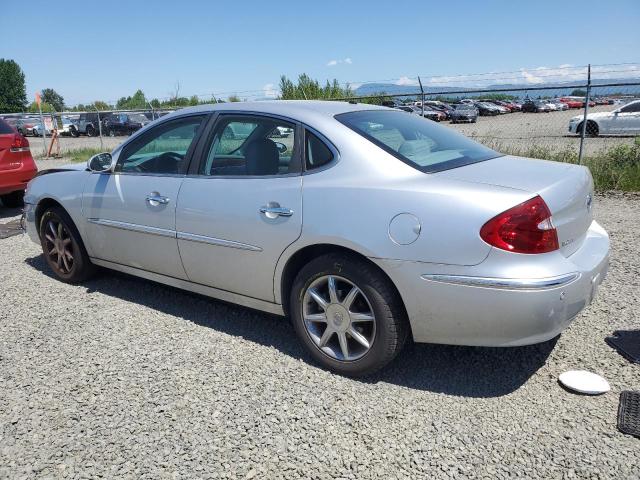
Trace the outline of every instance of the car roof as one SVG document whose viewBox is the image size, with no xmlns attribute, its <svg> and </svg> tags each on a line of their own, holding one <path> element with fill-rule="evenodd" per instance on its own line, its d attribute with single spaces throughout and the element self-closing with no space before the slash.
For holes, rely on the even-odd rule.
<svg viewBox="0 0 640 480">
<path fill-rule="evenodd" d="M 342 101 L 292 100 L 275 100 L 271 101 L 233 102 L 201 105 L 178 110 L 162 118 L 174 117 L 196 113 L 209 113 L 219 111 L 231 111 L 261 113 L 280 115 L 304 122 L 312 123 L 316 120 L 325 119 L 339 114 L 364 110 L 394 110 L 390 108 L 367 104 L 355 104 Z"/>
</svg>

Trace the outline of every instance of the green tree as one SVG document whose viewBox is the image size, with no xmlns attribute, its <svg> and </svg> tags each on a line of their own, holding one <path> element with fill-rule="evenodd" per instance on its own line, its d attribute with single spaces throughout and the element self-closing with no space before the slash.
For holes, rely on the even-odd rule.
<svg viewBox="0 0 640 480">
<path fill-rule="evenodd" d="M 0 57 L 0 113 L 20 112 L 26 110 L 27 104 L 25 77 L 19 65 L 13 60 L 6 60 Z"/>
<path fill-rule="evenodd" d="M 157 99 L 153 99 L 150 101 L 150 105 L 155 109 L 157 109 L 161 107 L 161 104 L 159 100 Z"/>
<path fill-rule="evenodd" d="M 63 111 L 65 107 L 63 97 L 54 90 L 50 88 L 46 88 L 42 90 L 41 95 L 42 102 L 50 104 L 57 111 Z"/>
<path fill-rule="evenodd" d="M 241 102 L 241 100 L 239 96 L 237 95 L 230 95 L 227 100 L 229 102 Z"/>
<path fill-rule="evenodd" d="M 49 113 L 56 112 L 57 110 L 54 106 L 48 103 L 42 101 L 41 106 L 42 112 Z M 38 113 L 40 110 L 36 102 L 34 101 L 27 107 L 27 111 L 33 113 Z"/>
<path fill-rule="evenodd" d="M 587 97 L 586 96 L 586 90 L 580 89 L 575 89 L 571 92 L 571 96 Z"/>
<path fill-rule="evenodd" d="M 301 74 L 298 78 L 297 83 L 295 83 L 283 75 L 280 80 L 279 87 L 281 92 L 280 99 L 322 99 L 329 100 L 353 96 L 353 92 L 348 84 L 342 88 L 336 78 L 331 82 L 327 80 L 324 86 L 320 86 L 320 83 L 306 74 Z"/>
<path fill-rule="evenodd" d="M 117 101 L 116 106 L 117 109 L 143 109 L 148 108 L 147 101 L 145 96 L 142 90 L 138 89 L 133 96 L 122 97 Z"/>
<path fill-rule="evenodd" d="M 106 102 L 97 100 L 93 104 L 91 109 L 97 109 L 103 111 L 112 109 L 112 106 L 107 103 Z"/>
</svg>

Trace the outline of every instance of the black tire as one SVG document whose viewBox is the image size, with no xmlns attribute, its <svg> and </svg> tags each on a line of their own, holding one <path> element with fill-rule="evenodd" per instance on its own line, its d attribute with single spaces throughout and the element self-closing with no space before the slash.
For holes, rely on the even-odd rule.
<svg viewBox="0 0 640 480">
<path fill-rule="evenodd" d="M 24 191 L 20 190 L 21 191 L 16 191 L 0 196 L 0 200 L 1 199 L 4 206 L 8 208 L 18 208 L 23 206 L 24 204 L 23 200 L 24 196 Z"/>
<path fill-rule="evenodd" d="M 340 253 L 321 255 L 302 268 L 295 278 L 290 295 L 290 313 L 297 335 L 314 359 L 325 368 L 346 376 L 361 376 L 369 374 L 385 366 L 395 358 L 404 345 L 409 332 L 408 323 L 402 302 L 396 290 L 387 277 L 372 265 L 354 256 Z M 375 334 L 368 350 L 361 357 L 354 360 L 341 360 L 331 356 L 320 349 L 310 335 L 303 319 L 303 306 L 305 293 L 312 282 L 333 275 L 346 279 L 358 288 L 370 306 L 374 317 Z M 354 336 L 349 336 L 350 341 L 354 340 Z"/>
<path fill-rule="evenodd" d="M 79 233 L 72 220 L 65 210 L 60 207 L 52 207 L 44 212 L 40 222 L 39 232 L 43 253 L 47 263 L 57 277 L 61 280 L 68 283 L 79 283 L 91 277 L 96 271 L 96 267 L 91 263 Z M 63 248 L 70 254 L 71 258 L 53 253 L 54 246 L 60 252 L 59 248 Z M 61 239 L 56 243 L 57 238 Z"/>
<path fill-rule="evenodd" d="M 76 127 L 75 126 L 71 126 L 69 130 L 70 131 L 70 135 L 75 138 L 79 137 L 79 133 Z"/>
<path fill-rule="evenodd" d="M 92 137 L 96 135 L 96 131 L 94 127 L 92 125 L 88 125 L 86 128 L 86 132 L 87 136 Z"/>
<path fill-rule="evenodd" d="M 591 120 L 587 120 L 586 128 L 585 131 L 585 135 L 590 136 L 598 136 L 599 132 L 599 128 L 596 122 L 595 122 Z M 582 122 L 578 125 L 577 130 L 577 135 L 581 135 L 582 130 L 583 126 L 583 122 Z"/>
<path fill-rule="evenodd" d="M 116 133 L 114 129 L 113 128 L 109 128 L 107 134 L 108 132 L 108 136 L 113 137 L 117 136 L 116 135 Z"/>
</svg>

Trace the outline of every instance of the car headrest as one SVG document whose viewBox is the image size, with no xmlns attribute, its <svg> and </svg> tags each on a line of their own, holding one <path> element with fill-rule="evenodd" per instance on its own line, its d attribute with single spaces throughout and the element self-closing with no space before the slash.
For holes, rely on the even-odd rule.
<svg viewBox="0 0 640 480">
<path fill-rule="evenodd" d="M 254 140 L 248 144 L 245 150 L 245 155 L 247 175 L 273 175 L 279 173 L 279 153 L 276 144 L 270 139 L 263 138 Z"/>
</svg>

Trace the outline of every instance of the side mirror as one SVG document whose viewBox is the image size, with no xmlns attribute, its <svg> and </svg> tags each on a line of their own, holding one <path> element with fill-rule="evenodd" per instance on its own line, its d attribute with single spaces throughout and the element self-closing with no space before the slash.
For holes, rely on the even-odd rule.
<svg viewBox="0 0 640 480">
<path fill-rule="evenodd" d="M 287 146 L 284 144 L 280 142 L 274 142 L 277 148 L 279 153 L 282 154 L 286 152 L 287 150 Z"/>
<path fill-rule="evenodd" d="M 97 154 L 90 158 L 87 163 L 87 167 L 90 171 L 95 172 L 105 172 L 110 171 L 111 168 L 112 158 L 111 154 L 107 152 Z"/>
</svg>

